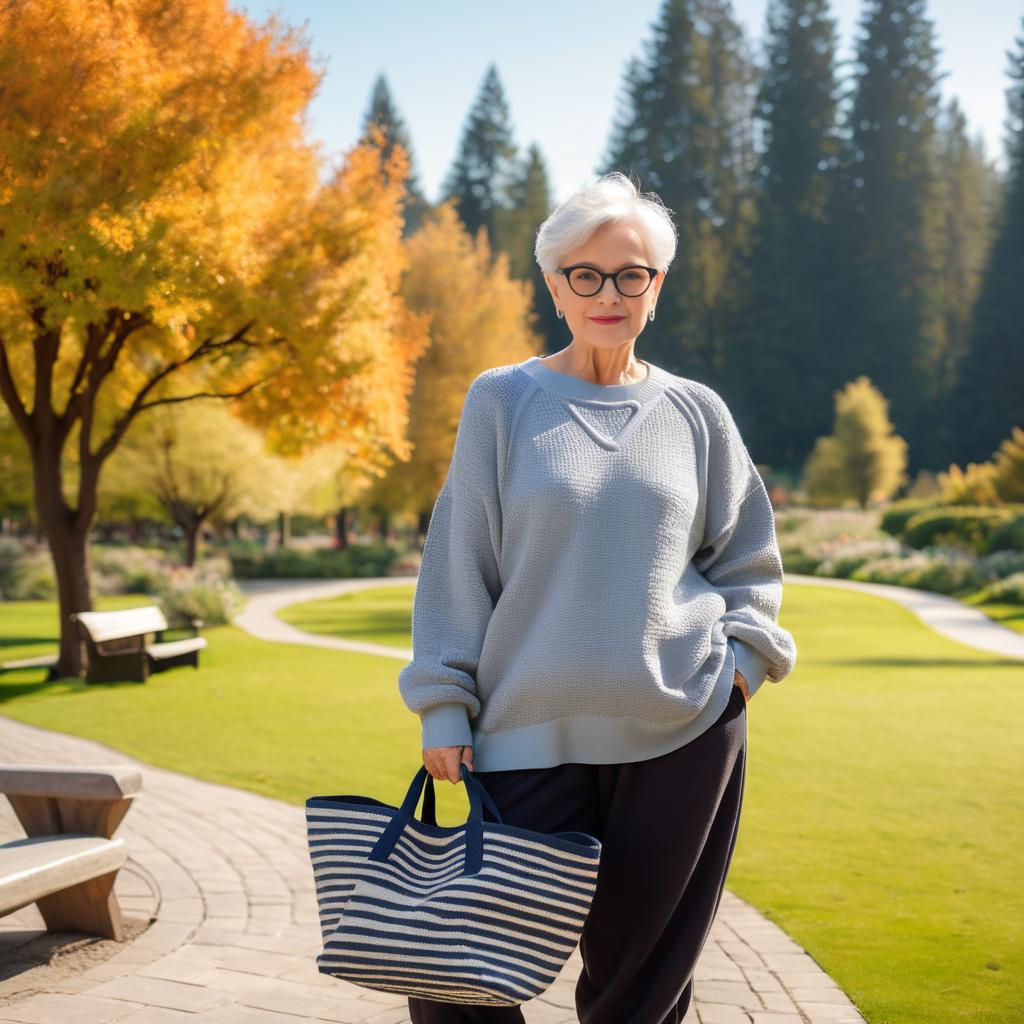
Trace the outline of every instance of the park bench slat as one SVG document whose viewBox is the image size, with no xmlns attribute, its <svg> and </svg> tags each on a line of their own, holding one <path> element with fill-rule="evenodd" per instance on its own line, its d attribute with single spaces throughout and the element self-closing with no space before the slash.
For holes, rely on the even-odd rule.
<svg viewBox="0 0 1024 1024">
<path fill-rule="evenodd" d="M 154 605 L 107 612 L 94 611 L 77 613 L 74 618 L 83 625 L 96 643 L 160 632 L 168 628 L 168 623 L 161 609 Z"/>
<path fill-rule="evenodd" d="M 58 654 L 45 654 L 37 656 L 21 659 L 17 659 L 5 662 L 0 665 L 0 669 L 5 670 L 12 670 L 24 668 L 43 667 L 51 667 L 56 665 L 58 661 Z"/>
<path fill-rule="evenodd" d="M 0 766 L 0 793 L 16 796 L 84 799 L 113 801 L 137 794 L 142 790 L 142 774 L 140 769 L 130 765 L 101 768 L 92 766 L 84 767 L 62 765 L 18 763 Z"/>
<path fill-rule="evenodd" d="M 125 840 L 120 837 L 108 839 L 89 835 L 61 834 L 61 835 L 32 837 L 13 841 L 0 846 L 0 914 L 11 913 L 43 898 L 120 869 L 128 859 Z"/>
<path fill-rule="evenodd" d="M 178 640 L 146 645 L 146 652 L 152 658 L 158 660 L 165 658 L 176 657 L 182 654 L 206 648 L 208 643 L 204 637 L 191 637 Z"/>
</svg>

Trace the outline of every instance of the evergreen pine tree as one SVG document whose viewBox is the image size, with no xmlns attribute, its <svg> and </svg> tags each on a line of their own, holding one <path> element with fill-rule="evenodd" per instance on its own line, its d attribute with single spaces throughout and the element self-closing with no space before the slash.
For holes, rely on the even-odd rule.
<svg viewBox="0 0 1024 1024">
<path fill-rule="evenodd" d="M 537 229 L 551 212 L 552 202 L 547 170 L 539 147 L 535 143 L 529 148 L 520 176 L 513 181 L 509 195 L 510 208 L 497 211 L 496 246 L 509 255 L 511 276 L 530 281 L 534 289 L 533 310 L 536 316 L 534 327 L 543 338 L 545 351 L 554 351 L 568 343 L 563 322 L 556 317 L 553 302 L 534 254 Z"/>
<path fill-rule="evenodd" d="M 405 183 L 406 198 L 404 205 L 405 223 L 403 229 L 403 237 L 407 237 L 417 230 L 430 206 L 424 195 L 420 186 L 408 131 L 393 102 L 385 77 L 380 74 L 374 82 L 368 110 L 364 117 L 361 131 L 360 144 L 369 139 L 369 127 L 373 122 L 379 125 L 385 136 L 384 157 L 389 157 L 396 143 L 406 151 L 409 159 L 409 169 Z"/>
<path fill-rule="evenodd" d="M 474 236 L 481 226 L 486 228 L 492 247 L 496 237 L 496 211 L 509 206 L 509 191 L 519 170 L 516 160 L 517 148 L 514 142 L 508 103 L 496 68 L 492 63 L 487 70 L 479 93 L 470 111 L 456 158 L 442 187 L 441 202 L 454 199 L 459 217 L 467 231 Z"/>
<path fill-rule="evenodd" d="M 933 28 L 925 13 L 925 0 L 866 0 L 857 50 L 856 84 L 845 135 L 846 149 L 839 175 L 838 201 L 832 218 L 836 256 L 835 270 L 845 289 L 837 309 L 833 348 L 846 378 L 866 373 L 890 402 L 898 431 L 909 440 L 912 461 L 926 434 L 927 401 L 937 395 L 940 382 L 934 356 L 942 310 L 938 252 L 943 245 L 940 195 L 936 167 L 936 125 L 939 103 Z"/>
<path fill-rule="evenodd" d="M 1024 37 L 1016 38 L 1017 50 L 1008 53 L 1011 84 L 1007 91 L 1008 113 L 1005 123 L 1005 147 L 1008 164 L 1006 184 L 995 227 L 996 234 L 983 273 L 981 288 L 973 313 L 966 351 L 959 367 L 950 413 L 949 455 L 962 463 L 985 460 L 1016 426 L 1024 428 L 1024 242 Z"/>
<path fill-rule="evenodd" d="M 742 373 L 735 392 L 742 400 L 740 415 L 756 428 L 758 459 L 796 471 L 817 437 L 827 432 L 831 418 L 830 396 L 844 381 L 836 370 L 831 295 L 838 286 L 828 254 L 828 191 L 838 150 L 835 125 L 838 87 L 835 74 L 836 29 L 825 0 L 773 0 L 768 9 L 764 67 L 754 111 L 760 126 L 761 154 L 755 182 L 756 219 L 750 260 L 743 270 L 743 311 L 730 335 L 729 363 Z"/>
<path fill-rule="evenodd" d="M 619 109 L 599 174 L 618 169 L 633 179 L 643 191 L 654 190 L 674 213 L 679 239 L 677 256 L 661 290 L 655 322 L 646 326 L 642 341 L 644 354 L 665 367 L 720 386 L 724 370 L 724 338 L 735 295 L 732 272 L 750 212 L 747 200 L 751 156 L 750 113 L 753 66 L 727 0 L 664 0 L 644 59 L 632 59 L 627 65 Z"/>
</svg>

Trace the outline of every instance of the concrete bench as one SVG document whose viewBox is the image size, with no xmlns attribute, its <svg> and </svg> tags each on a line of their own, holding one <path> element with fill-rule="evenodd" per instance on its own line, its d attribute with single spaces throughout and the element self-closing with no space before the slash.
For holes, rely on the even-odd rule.
<svg viewBox="0 0 1024 1024">
<path fill-rule="evenodd" d="M 0 917 L 36 903 L 49 932 L 73 931 L 99 935 L 121 941 L 124 934 L 122 916 L 113 888 L 117 873 L 128 858 L 124 838 L 112 836 L 143 784 L 140 770 L 132 766 L 80 767 L 57 765 L 16 764 L 0 766 L 0 792 L 6 794 L 27 836 L 0 845 Z"/>
<path fill-rule="evenodd" d="M 173 641 L 163 641 L 163 634 L 169 627 L 162 610 L 156 604 L 114 611 L 73 613 L 69 618 L 77 624 L 85 648 L 86 682 L 145 681 L 151 673 L 182 665 L 198 666 L 199 651 L 207 646 L 207 641 L 198 634 L 203 624 L 201 619 L 190 620 L 193 636 Z M 155 634 L 155 642 L 146 642 L 146 635 Z"/>
</svg>

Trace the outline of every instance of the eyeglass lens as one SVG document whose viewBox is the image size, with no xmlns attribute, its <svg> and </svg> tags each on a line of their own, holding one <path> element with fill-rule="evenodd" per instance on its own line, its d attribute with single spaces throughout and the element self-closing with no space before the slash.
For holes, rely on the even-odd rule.
<svg viewBox="0 0 1024 1024">
<path fill-rule="evenodd" d="M 643 293 L 650 283 L 650 276 L 646 270 L 634 268 L 625 268 L 616 274 L 615 281 L 619 290 L 624 296 L 635 297 Z M 588 268 L 580 267 L 572 270 L 569 275 L 569 282 L 574 291 L 582 297 L 597 294 L 603 281 L 599 274 Z"/>
</svg>

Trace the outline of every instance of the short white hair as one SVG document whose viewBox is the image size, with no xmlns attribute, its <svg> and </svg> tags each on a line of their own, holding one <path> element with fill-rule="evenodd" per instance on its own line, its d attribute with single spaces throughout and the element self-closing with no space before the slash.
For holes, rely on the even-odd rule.
<svg viewBox="0 0 1024 1024">
<path fill-rule="evenodd" d="M 560 204 L 540 226 L 535 239 L 535 257 L 542 272 L 556 274 L 565 256 L 587 241 L 600 226 L 608 222 L 627 223 L 635 227 L 645 241 L 651 263 L 658 271 L 666 271 L 676 254 L 677 232 L 669 211 L 655 192 L 640 193 L 638 185 L 618 170 L 602 176 Z"/>
</svg>

